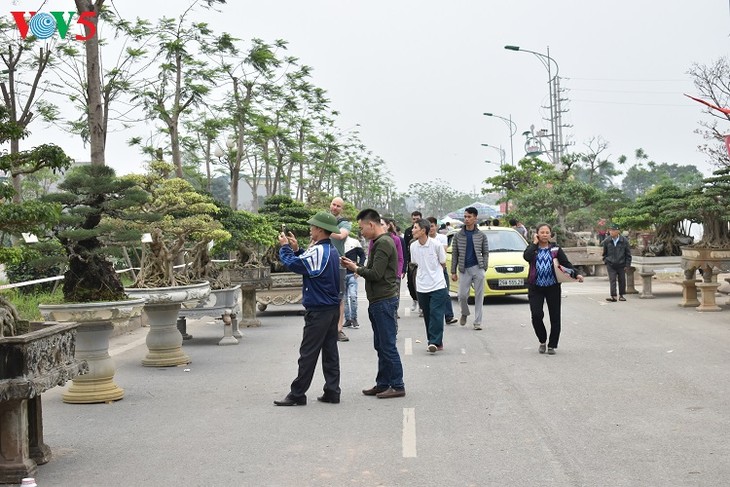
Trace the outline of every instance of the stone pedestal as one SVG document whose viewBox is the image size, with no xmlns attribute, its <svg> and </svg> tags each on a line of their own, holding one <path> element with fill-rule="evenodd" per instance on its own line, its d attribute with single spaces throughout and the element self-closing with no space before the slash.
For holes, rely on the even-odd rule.
<svg viewBox="0 0 730 487">
<path fill-rule="evenodd" d="M 636 269 L 633 267 L 629 267 L 626 271 L 626 294 L 637 294 L 638 292 L 635 286 L 635 273 Z"/>
<path fill-rule="evenodd" d="M 142 366 L 155 367 L 175 366 L 190 363 L 190 359 L 181 349 L 183 337 L 177 327 L 177 318 L 183 302 L 202 300 L 210 294 L 210 286 L 207 281 L 189 285 L 160 288 L 126 288 L 125 291 L 131 296 L 145 298 L 144 310 L 147 316 L 150 328 L 146 341 L 148 349 L 148 355 L 142 361 Z"/>
<path fill-rule="evenodd" d="M 46 323 L 42 329 L 14 337 L 0 337 L 0 483 L 19 484 L 23 478 L 34 476 L 37 464 L 47 463 L 51 457 L 50 448 L 43 442 L 43 430 L 41 396 L 42 392 L 66 382 L 87 370 L 87 363 L 74 358 L 77 323 L 54 324 Z"/>
<path fill-rule="evenodd" d="M 682 281 L 682 291 L 683 293 L 682 300 L 679 304 L 680 307 L 696 307 L 701 304 L 697 298 L 697 291 L 696 284 L 701 281 L 694 279 L 686 279 Z"/>
<path fill-rule="evenodd" d="M 176 325 L 177 317 L 181 307 L 181 302 L 169 304 L 146 304 L 145 308 L 149 321 L 150 329 L 146 338 L 146 343 L 148 350 L 146 357 L 142 360 L 142 365 L 150 367 L 162 367 L 182 365 L 190 363 L 190 358 L 181 350 L 183 339 Z"/>
<path fill-rule="evenodd" d="M 113 361 L 109 354 L 109 339 L 114 327 L 111 321 L 81 323 L 77 329 L 76 346 L 76 357 L 87 361 L 89 369 L 88 373 L 73 380 L 72 384 L 62 397 L 64 402 L 76 404 L 104 403 L 122 399 L 124 395 L 124 390 L 117 386 L 113 380 L 116 369 Z"/>
<path fill-rule="evenodd" d="M 241 285 L 241 317 L 239 322 L 239 326 L 252 327 L 259 327 L 261 324 L 260 320 L 256 318 L 256 310 L 257 304 L 256 291 L 256 287 Z"/>
<path fill-rule="evenodd" d="M 714 282 L 701 282 L 696 284 L 696 287 L 701 290 L 701 299 L 700 304 L 695 310 L 703 312 L 707 311 L 711 312 L 716 311 L 721 311 L 721 308 L 716 304 L 715 295 L 720 283 Z"/>
<path fill-rule="evenodd" d="M 0 401 L 0 483 L 19 483 L 20 479 L 34 475 L 37 469 L 37 463 L 29 456 L 28 414 L 27 399 L 15 399 L 7 401 Z"/>
<path fill-rule="evenodd" d="M 226 310 L 223 314 L 221 318 L 223 323 L 223 337 L 218 343 L 218 345 L 236 345 L 240 342 L 233 335 L 232 316 L 229 310 Z"/>
<path fill-rule="evenodd" d="M 642 290 L 638 297 L 641 299 L 652 299 L 655 297 L 652 293 L 652 279 L 656 272 L 650 271 L 646 272 L 641 272 L 639 273 L 642 279 Z"/>
</svg>

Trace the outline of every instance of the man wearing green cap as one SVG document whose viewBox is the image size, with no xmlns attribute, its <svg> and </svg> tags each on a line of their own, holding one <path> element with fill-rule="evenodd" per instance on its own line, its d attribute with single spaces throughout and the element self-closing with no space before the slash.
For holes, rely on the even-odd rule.
<svg viewBox="0 0 730 487">
<path fill-rule="evenodd" d="M 626 268 L 631 267 L 632 257 L 628 240 L 624 236 L 620 235 L 618 224 L 613 223 L 609 225 L 609 236 L 602 242 L 603 250 L 603 259 L 609 276 L 610 286 L 610 297 L 605 299 L 610 302 L 616 302 L 617 291 L 616 286 L 618 280 L 618 301 L 626 301 L 624 296 L 626 292 Z"/>
<path fill-rule="evenodd" d="M 319 212 L 309 220 L 312 245 L 305 251 L 299 248 L 297 240 L 291 232 L 287 235 L 280 233 L 278 240 L 281 245 L 280 254 L 281 261 L 290 271 L 303 275 L 302 302 L 305 308 L 305 320 L 298 364 L 298 375 L 291 385 L 289 394 L 282 400 L 274 401 L 275 406 L 307 405 L 306 393 L 310 386 L 320 352 L 322 356 L 322 368 L 325 380 L 324 394 L 316 399 L 321 402 L 336 404 L 340 402 L 340 375 L 338 345 L 338 322 L 340 314 L 340 290 L 339 253 L 331 242 L 330 235 L 339 233 L 337 219 L 328 212 Z"/>
</svg>

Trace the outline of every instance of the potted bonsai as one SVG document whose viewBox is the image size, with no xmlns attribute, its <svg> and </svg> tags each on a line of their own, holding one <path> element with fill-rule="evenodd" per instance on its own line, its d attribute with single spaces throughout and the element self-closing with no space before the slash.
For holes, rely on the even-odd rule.
<svg viewBox="0 0 730 487">
<path fill-rule="evenodd" d="M 642 255 L 635 256 L 632 260 L 632 264 L 642 278 L 642 291 L 639 298 L 653 298 L 652 289 L 652 279 L 655 274 L 654 269 L 663 267 L 679 267 L 681 262 L 681 247 L 692 243 L 694 237 L 688 236 L 686 202 L 687 192 L 671 182 L 665 182 L 653 188 L 628 206 L 621 209 L 611 219 L 622 227 L 649 233 L 652 237 L 643 248 Z M 633 273 L 629 273 L 628 288 L 633 289 Z"/>
<path fill-rule="evenodd" d="M 139 226 L 149 232 L 147 241 L 141 248 L 140 269 L 133 284 L 125 290 L 129 295 L 144 298 L 145 302 L 145 312 L 149 320 L 150 330 L 147 338 L 148 354 L 142 362 L 143 366 L 173 366 L 189 363 L 190 359 L 182 350 L 182 336 L 176 327 L 177 316 L 183 302 L 200 300 L 208 296 L 210 289 L 209 281 L 197 281 L 186 270 L 187 264 L 198 259 L 192 253 L 213 241 L 224 241 L 231 237 L 213 217 L 219 210 L 210 197 L 197 192 L 190 183 L 182 179 L 169 177 L 173 172 L 173 166 L 163 161 L 153 161 L 145 175 L 128 175 L 123 179 L 133 182 L 151 195 L 142 207 L 143 213 L 161 215 L 161 219 Z"/>
<path fill-rule="evenodd" d="M 261 323 L 255 318 L 256 300 L 256 290 L 262 288 L 270 286 L 270 263 L 263 261 L 268 249 L 272 247 L 277 231 L 267 216 L 253 213 L 243 210 L 233 210 L 226 207 L 221 209 L 220 221 L 233 237 L 225 242 L 217 242 L 212 251 L 220 254 L 227 253 L 235 259 L 219 271 L 223 281 L 239 284 L 241 292 L 241 316 L 239 322 L 245 326 L 257 326 Z"/>
<path fill-rule="evenodd" d="M 59 192 L 47 195 L 43 200 L 61 205 L 63 212 L 54 232 L 65 251 L 65 260 L 67 264 L 63 285 L 64 303 L 39 305 L 40 310 L 46 319 L 64 322 L 80 322 L 77 344 L 78 355 L 89 363 L 89 374 L 75 380 L 62 399 L 69 403 L 89 403 L 106 402 L 121 399 L 125 392 L 113 382 L 115 370 L 114 364 L 108 353 L 109 339 L 115 326 L 125 330 L 131 318 L 139 317 L 144 303 L 142 299 L 129 299 L 110 258 L 113 246 L 139 239 L 139 232 L 132 228 L 127 218 L 148 199 L 147 193 L 130 181 L 118 178 L 111 167 L 86 165 L 73 168 L 59 185 Z"/>
<path fill-rule="evenodd" d="M 703 224 L 703 235 L 700 241 L 682 248 L 682 267 L 685 271 L 685 279 L 683 283 L 684 295 L 683 306 L 696 306 L 695 275 L 697 270 L 701 270 L 703 282 L 696 284 L 702 291 L 702 300 L 697 308 L 698 311 L 720 311 L 715 302 L 715 293 L 719 285 L 716 278 L 718 273 L 730 271 L 730 166 L 714 171 L 712 176 L 705 178 L 699 188 L 689 191 L 685 200 L 686 219 Z"/>
<path fill-rule="evenodd" d="M 263 259 L 264 263 L 269 265 L 271 270 L 271 283 L 268 288 L 258 293 L 256 297 L 259 311 L 265 311 L 269 305 L 278 305 L 300 303 L 302 298 L 302 276 L 288 271 L 279 259 L 277 245 L 273 241 L 264 254 Z M 309 225 L 306 221 L 317 212 L 288 196 L 282 195 L 275 195 L 266 199 L 260 211 L 261 214 L 267 216 L 270 221 L 274 223 L 277 230 L 283 227 L 297 237 L 301 245 L 305 245 L 309 237 Z"/>
</svg>

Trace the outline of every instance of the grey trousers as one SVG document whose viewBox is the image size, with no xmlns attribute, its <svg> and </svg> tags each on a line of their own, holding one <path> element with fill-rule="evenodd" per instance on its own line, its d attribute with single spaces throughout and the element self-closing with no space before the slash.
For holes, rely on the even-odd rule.
<svg viewBox="0 0 730 487">
<path fill-rule="evenodd" d="M 461 315 L 467 316 L 471 314 L 468 305 L 468 299 L 470 288 L 473 287 L 475 294 L 475 311 L 474 324 L 482 324 L 482 309 L 483 307 L 485 270 L 477 266 L 473 266 L 465 269 L 464 273 L 459 272 L 459 284 L 458 299 L 461 311 Z"/>
</svg>

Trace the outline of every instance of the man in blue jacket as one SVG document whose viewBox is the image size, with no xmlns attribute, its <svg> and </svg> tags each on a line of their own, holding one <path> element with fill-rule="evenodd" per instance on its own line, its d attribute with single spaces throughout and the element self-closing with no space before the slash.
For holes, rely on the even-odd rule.
<svg viewBox="0 0 730 487">
<path fill-rule="evenodd" d="M 273 402 L 278 406 L 307 405 L 306 393 L 310 386 L 320 352 L 322 353 L 322 368 L 325 380 L 324 393 L 317 401 L 336 404 L 340 402 L 340 375 L 338 345 L 338 324 L 340 313 L 340 304 L 339 253 L 330 240 L 331 233 L 339 233 L 337 219 L 329 212 L 319 212 L 309 220 L 312 245 L 305 251 L 299 248 L 297 240 L 291 232 L 287 236 L 282 233 L 277 237 L 281 245 L 280 254 L 281 261 L 290 271 L 303 275 L 303 304 L 305 308 L 305 320 L 298 364 L 298 377 L 291 383 L 290 392 L 284 399 Z"/>
</svg>

